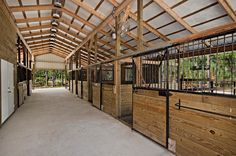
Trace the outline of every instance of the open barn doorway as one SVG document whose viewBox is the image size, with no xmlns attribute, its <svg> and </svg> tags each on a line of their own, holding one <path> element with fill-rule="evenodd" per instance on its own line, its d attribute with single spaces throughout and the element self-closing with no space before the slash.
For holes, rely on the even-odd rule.
<svg viewBox="0 0 236 156">
<path fill-rule="evenodd" d="M 34 76 L 33 80 L 34 88 L 45 88 L 60 87 L 65 86 L 66 82 L 66 78 L 65 73 L 63 70 L 38 70 L 34 72 Z"/>
</svg>

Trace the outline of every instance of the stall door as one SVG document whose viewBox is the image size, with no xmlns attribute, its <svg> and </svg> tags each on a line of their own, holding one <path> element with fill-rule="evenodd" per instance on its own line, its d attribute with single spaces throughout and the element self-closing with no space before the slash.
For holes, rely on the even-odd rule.
<svg viewBox="0 0 236 156">
<path fill-rule="evenodd" d="M 14 112 L 14 86 L 13 75 L 14 77 L 13 70 L 13 64 L 10 63 L 4 60 L 1 60 L 1 100 L 1 123 L 5 122 L 8 117 Z"/>
</svg>

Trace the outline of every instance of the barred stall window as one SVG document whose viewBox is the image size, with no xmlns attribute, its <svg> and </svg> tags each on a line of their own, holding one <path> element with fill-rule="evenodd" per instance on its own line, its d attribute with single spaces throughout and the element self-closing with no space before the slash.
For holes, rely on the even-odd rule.
<svg viewBox="0 0 236 156">
<path fill-rule="evenodd" d="M 103 64 L 102 67 L 102 83 L 107 84 L 114 84 L 114 65 L 112 64 Z"/>
<path fill-rule="evenodd" d="M 229 32 L 231 33 L 221 34 L 216 36 L 212 36 L 188 42 L 182 44 L 176 45 L 171 46 L 144 54 L 140 56 L 136 56 L 135 59 L 140 61 L 135 61 L 136 71 L 136 79 L 140 81 L 135 82 L 135 87 L 141 88 L 156 89 L 166 89 L 168 83 L 170 90 L 174 90 L 178 91 L 189 92 L 213 94 L 231 95 L 235 95 L 236 85 L 236 64 L 235 66 L 236 58 L 236 47 L 235 43 L 236 41 L 235 32 Z"/>
<path fill-rule="evenodd" d="M 121 65 L 121 84 L 132 84 L 133 82 L 133 72 L 132 63 L 124 63 L 122 64 Z"/>
</svg>

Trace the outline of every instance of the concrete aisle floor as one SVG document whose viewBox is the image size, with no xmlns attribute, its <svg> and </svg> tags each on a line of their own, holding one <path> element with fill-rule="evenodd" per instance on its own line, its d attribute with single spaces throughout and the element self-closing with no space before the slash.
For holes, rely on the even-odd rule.
<svg viewBox="0 0 236 156">
<path fill-rule="evenodd" d="M 117 120 L 93 107 L 87 102 L 80 99 L 73 95 L 63 88 L 58 88 L 56 89 L 43 89 L 35 90 L 32 96 L 28 98 L 24 105 L 18 109 L 12 117 L 4 124 L 0 130 L 0 156 L 161 156 L 172 155 L 170 152 L 139 134 L 133 131 L 128 127 Z"/>
</svg>

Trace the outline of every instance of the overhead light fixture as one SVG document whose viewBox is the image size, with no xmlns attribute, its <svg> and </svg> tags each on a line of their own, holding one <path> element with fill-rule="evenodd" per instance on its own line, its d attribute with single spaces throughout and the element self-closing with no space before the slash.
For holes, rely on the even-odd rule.
<svg viewBox="0 0 236 156">
<path fill-rule="evenodd" d="M 53 16 L 52 14 L 53 18 L 59 19 L 61 16 L 61 12 L 58 10 L 53 10 Z"/>
<path fill-rule="evenodd" d="M 51 38 L 48 40 L 52 41 L 55 41 L 55 38 Z"/>
<path fill-rule="evenodd" d="M 49 35 L 54 38 L 56 37 L 56 34 L 55 35 L 54 33 Z"/>
<path fill-rule="evenodd" d="M 114 39 L 116 39 L 116 34 L 117 33 L 113 32 L 111 34 L 112 39 L 116 40 Z"/>
<path fill-rule="evenodd" d="M 49 30 L 53 33 L 56 33 L 57 31 L 57 29 L 55 28 L 51 28 L 51 30 Z"/>
<path fill-rule="evenodd" d="M 51 23 L 53 27 L 54 26 L 57 27 L 59 25 L 58 21 L 54 20 L 53 19 Z"/>
<path fill-rule="evenodd" d="M 62 7 L 62 3 L 61 0 L 54 0 L 54 6 L 57 7 L 61 8 Z"/>
</svg>

